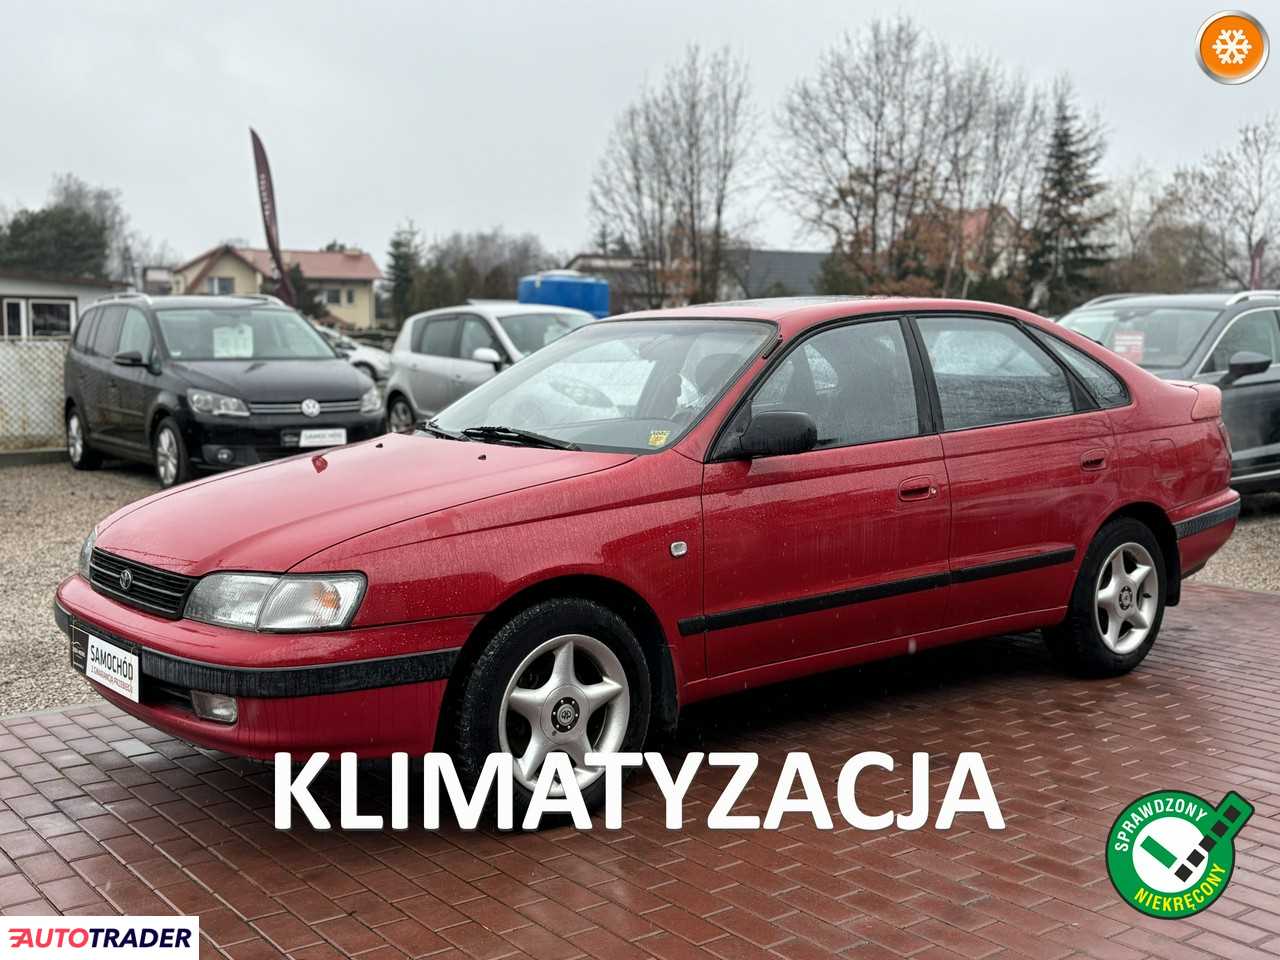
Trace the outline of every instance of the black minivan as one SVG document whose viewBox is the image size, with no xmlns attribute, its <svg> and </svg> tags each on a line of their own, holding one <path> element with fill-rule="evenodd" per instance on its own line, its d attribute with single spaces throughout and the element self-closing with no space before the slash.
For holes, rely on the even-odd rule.
<svg viewBox="0 0 1280 960">
<path fill-rule="evenodd" d="M 150 296 L 123 293 L 100 300 L 81 315 L 65 362 L 64 385 L 68 453 L 75 469 L 94 469 L 106 455 L 152 462 L 162 487 L 187 481 L 195 468 L 226 469 L 382 435 L 385 420 L 381 396 L 371 380 L 336 353 L 302 316 L 271 296 Z"/>
</svg>

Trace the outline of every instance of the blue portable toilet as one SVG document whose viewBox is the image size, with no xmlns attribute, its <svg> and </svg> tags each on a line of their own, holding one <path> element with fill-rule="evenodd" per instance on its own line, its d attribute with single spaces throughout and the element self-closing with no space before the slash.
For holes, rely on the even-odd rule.
<svg viewBox="0 0 1280 960">
<path fill-rule="evenodd" d="M 541 304 L 568 307 L 590 312 L 597 318 L 603 318 L 609 314 L 610 291 L 608 281 L 572 270 L 551 270 L 523 277 L 518 281 L 517 300 L 522 303 Z"/>
</svg>

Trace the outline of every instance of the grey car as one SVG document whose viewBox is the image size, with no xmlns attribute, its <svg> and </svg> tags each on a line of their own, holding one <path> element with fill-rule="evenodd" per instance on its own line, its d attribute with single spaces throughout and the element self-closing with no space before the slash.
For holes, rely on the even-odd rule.
<svg viewBox="0 0 1280 960">
<path fill-rule="evenodd" d="M 411 316 L 406 320 L 393 346 L 386 395 L 389 428 L 400 433 L 412 432 L 418 422 L 431 417 L 508 366 L 563 335 L 594 320 L 592 314 L 569 308 L 504 301 L 473 301 L 465 305 L 443 308 Z"/>
<path fill-rule="evenodd" d="M 1104 345 L 1163 378 L 1212 383 L 1223 389 L 1223 418 L 1230 436 L 1233 466 L 1232 485 L 1245 494 L 1280 489 L 1280 361 L 1280 290 L 1255 290 L 1236 294 L 1114 295 L 1093 300 L 1062 317 L 1061 324 Z"/>
</svg>

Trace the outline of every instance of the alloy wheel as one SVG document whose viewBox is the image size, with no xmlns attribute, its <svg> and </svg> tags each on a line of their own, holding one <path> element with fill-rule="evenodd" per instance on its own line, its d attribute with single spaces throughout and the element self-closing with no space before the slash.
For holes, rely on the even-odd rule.
<svg viewBox="0 0 1280 960">
<path fill-rule="evenodd" d="M 567 634 L 545 641 L 528 654 L 514 672 L 502 698 L 498 721 L 499 749 L 513 755 L 515 780 L 532 792 L 549 752 L 565 752 L 571 759 L 578 787 L 586 788 L 602 774 L 602 768 L 586 766 L 585 757 L 588 752 L 615 752 L 623 747 L 630 714 L 630 688 L 625 671 L 617 655 L 601 640 L 582 634 Z M 558 782 L 550 794 L 563 797 L 563 788 Z"/>
<path fill-rule="evenodd" d="M 415 424 L 413 412 L 405 401 L 398 399 L 391 406 L 388 416 L 390 431 L 407 435 L 413 433 Z"/>
<path fill-rule="evenodd" d="M 176 437 L 167 427 L 160 430 L 157 436 L 155 453 L 157 474 L 163 486 L 170 486 L 175 482 L 178 472 L 178 450 Z"/>
<path fill-rule="evenodd" d="M 1142 544 L 1131 542 L 1116 547 L 1100 570 L 1095 591 L 1095 620 L 1100 636 L 1107 648 L 1119 655 L 1125 655 L 1140 647 L 1147 638 L 1157 615 L 1159 602 L 1159 580 L 1151 554 Z"/>
<path fill-rule="evenodd" d="M 83 431 L 79 417 L 77 413 L 71 413 L 67 422 L 67 439 L 68 453 L 72 464 L 79 464 L 83 456 L 84 450 L 84 442 Z"/>
</svg>

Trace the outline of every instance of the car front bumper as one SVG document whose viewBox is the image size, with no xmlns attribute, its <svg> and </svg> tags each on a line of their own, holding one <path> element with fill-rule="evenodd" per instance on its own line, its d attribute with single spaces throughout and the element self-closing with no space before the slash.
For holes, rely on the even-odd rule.
<svg viewBox="0 0 1280 960">
<path fill-rule="evenodd" d="M 140 674 L 139 702 L 94 683 L 96 691 L 125 712 L 183 740 L 236 755 L 266 759 L 281 751 L 301 756 L 315 752 L 353 752 L 362 757 L 378 757 L 401 751 L 420 754 L 433 749 L 444 688 L 459 651 L 479 617 L 453 618 L 318 634 L 261 634 L 155 617 L 98 594 L 77 574 L 59 585 L 54 606 L 55 622 L 72 643 L 89 634 L 137 655 Z M 238 718 L 231 724 L 199 718 L 190 703 L 193 689 L 235 698 Z"/>
<path fill-rule="evenodd" d="M 380 410 L 372 413 L 324 414 L 312 419 L 292 415 L 258 414 L 237 418 L 225 417 L 189 416 L 183 426 L 184 439 L 192 461 L 211 469 L 227 469 L 255 464 L 307 452 L 323 453 L 327 446 L 304 446 L 301 442 L 303 431 L 343 429 L 348 444 L 380 436 L 385 432 L 385 413 Z"/>
</svg>

